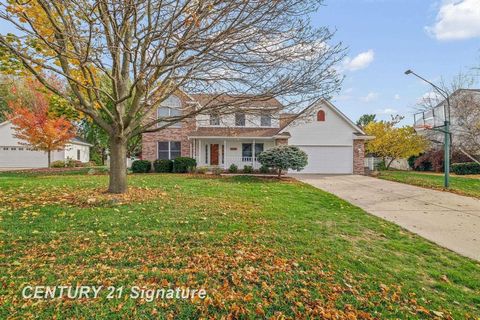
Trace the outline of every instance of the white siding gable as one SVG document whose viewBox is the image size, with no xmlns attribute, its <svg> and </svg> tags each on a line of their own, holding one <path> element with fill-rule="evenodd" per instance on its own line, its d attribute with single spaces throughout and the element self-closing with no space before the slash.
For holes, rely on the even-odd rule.
<svg viewBox="0 0 480 320">
<path fill-rule="evenodd" d="M 291 136 L 289 140 L 289 145 L 306 146 L 353 146 L 353 134 L 360 131 L 342 115 L 338 111 L 334 109 L 327 103 L 322 101 L 312 106 L 291 123 L 280 132 L 289 132 Z M 325 113 L 325 121 L 317 121 L 317 112 L 322 109 Z"/>
<path fill-rule="evenodd" d="M 3 146 L 19 146 L 23 144 L 24 146 L 24 141 L 14 137 L 14 131 L 13 126 L 9 121 L 1 124 L 0 125 L 0 145 Z"/>
</svg>

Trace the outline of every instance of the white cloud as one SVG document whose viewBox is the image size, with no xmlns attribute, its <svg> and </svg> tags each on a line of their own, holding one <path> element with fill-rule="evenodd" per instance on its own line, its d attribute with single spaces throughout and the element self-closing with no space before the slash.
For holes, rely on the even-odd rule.
<svg viewBox="0 0 480 320">
<path fill-rule="evenodd" d="M 384 108 L 386 109 L 381 109 L 377 110 L 377 114 L 384 115 L 388 115 L 397 114 L 398 112 L 398 110 L 391 108 Z"/>
<path fill-rule="evenodd" d="M 361 97 L 360 99 L 365 102 L 371 102 L 375 100 L 379 97 L 379 94 L 375 92 L 372 92 L 368 93 L 365 97 Z"/>
<path fill-rule="evenodd" d="M 395 100 L 400 100 L 401 98 L 402 97 L 398 94 L 395 94 L 394 97 Z"/>
<path fill-rule="evenodd" d="M 439 40 L 456 40 L 480 37 L 480 0 L 447 0 L 442 4 L 437 15 L 435 24 L 425 28 L 428 33 Z"/>
<path fill-rule="evenodd" d="M 370 50 L 361 53 L 354 57 L 353 59 L 348 57 L 344 60 L 344 67 L 345 69 L 350 71 L 354 71 L 366 68 L 367 67 L 373 62 L 375 55 L 374 50 L 370 49 Z"/>
</svg>

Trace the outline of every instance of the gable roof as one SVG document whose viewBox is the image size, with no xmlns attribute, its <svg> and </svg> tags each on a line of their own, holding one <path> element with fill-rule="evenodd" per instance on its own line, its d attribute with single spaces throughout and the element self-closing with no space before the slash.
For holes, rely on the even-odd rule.
<svg viewBox="0 0 480 320">
<path fill-rule="evenodd" d="M 333 111 L 341 118 L 360 135 L 365 135 L 366 137 L 366 133 L 342 112 L 333 104 L 328 100 L 324 98 L 320 98 L 304 109 L 294 117 L 291 117 L 288 122 L 285 123 L 285 126 L 278 132 L 280 133 L 282 132 L 291 124 L 302 115 L 309 111 L 311 108 L 316 107 L 321 104 L 325 104 L 328 107 Z"/>
</svg>

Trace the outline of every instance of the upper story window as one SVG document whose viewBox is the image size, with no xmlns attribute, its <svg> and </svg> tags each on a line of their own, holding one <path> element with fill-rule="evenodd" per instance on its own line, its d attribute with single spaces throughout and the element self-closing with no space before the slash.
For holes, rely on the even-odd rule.
<svg viewBox="0 0 480 320">
<path fill-rule="evenodd" d="M 321 111 L 318 111 L 317 116 L 317 121 L 322 122 L 326 121 L 325 120 L 325 112 L 323 110 L 319 110 Z"/>
<path fill-rule="evenodd" d="M 157 119 L 164 118 L 169 118 L 181 116 L 181 103 L 180 99 L 175 96 L 170 96 L 162 102 L 160 106 L 157 110 Z M 182 123 L 177 122 L 168 127 L 175 128 L 180 128 Z M 159 128 L 160 127 L 165 125 L 169 123 L 167 121 L 163 122 L 163 121 L 158 123 Z"/>
<path fill-rule="evenodd" d="M 217 114 L 210 114 L 209 123 L 212 126 L 216 126 L 220 125 L 220 116 Z"/>
<path fill-rule="evenodd" d="M 235 126 L 245 126 L 246 124 L 246 120 L 245 113 L 235 113 Z"/>
<path fill-rule="evenodd" d="M 271 127 L 272 123 L 272 118 L 270 114 L 262 114 L 260 120 L 260 125 L 263 127 Z"/>
</svg>

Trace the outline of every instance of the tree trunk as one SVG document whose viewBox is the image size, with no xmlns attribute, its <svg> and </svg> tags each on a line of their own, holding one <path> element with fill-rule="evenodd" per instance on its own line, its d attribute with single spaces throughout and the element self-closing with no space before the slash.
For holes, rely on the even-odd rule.
<svg viewBox="0 0 480 320">
<path fill-rule="evenodd" d="M 105 148 L 101 148 L 100 154 L 101 156 L 101 165 L 104 166 L 105 164 L 105 163 L 107 156 L 106 150 Z"/>
<path fill-rule="evenodd" d="M 47 153 L 48 168 L 52 167 L 51 166 L 51 153 L 50 149 Z"/>
<path fill-rule="evenodd" d="M 390 170 L 389 169 L 391 165 L 395 159 L 396 158 L 392 158 L 388 163 L 387 167 L 386 165 L 386 170 Z"/>
<path fill-rule="evenodd" d="M 278 178 L 280 179 L 281 178 L 282 170 L 280 167 L 278 170 Z"/>
<path fill-rule="evenodd" d="M 110 162 L 109 183 L 109 187 L 108 191 L 111 193 L 115 193 L 119 194 L 127 192 L 127 165 L 126 158 L 127 146 L 126 139 L 117 137 L 112 137 L 110 140 Z"/>
</svg>

